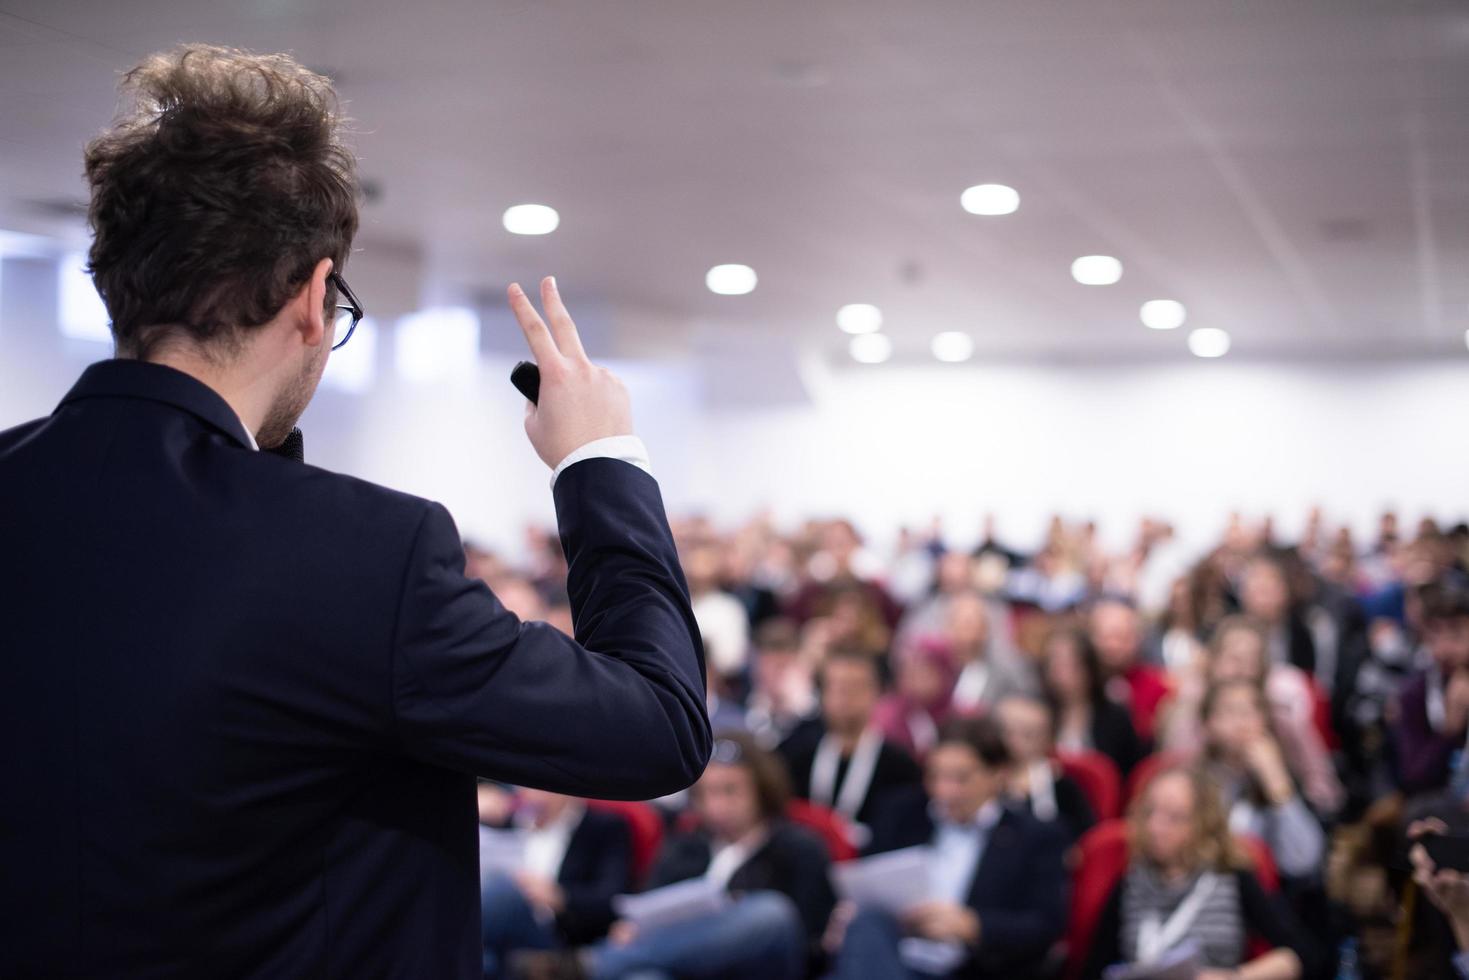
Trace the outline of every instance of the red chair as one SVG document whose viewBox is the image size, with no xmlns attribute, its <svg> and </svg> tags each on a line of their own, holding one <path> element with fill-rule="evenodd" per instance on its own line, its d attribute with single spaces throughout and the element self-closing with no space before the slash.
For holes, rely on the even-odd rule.
<svg viewBox="0 0 1469 980">
<path fill-rule="evenodd" d="M 831 809 L 800 799 L 792 799 L 787 805 L 786 816 L 793 823 L 807 828 L 816 833 L 827 846 L 830 858 L 834 863 L 855 859 L 860 853 L 852 841 L 850 826 L 842 816 Z"/>
<path fill-rule="evenodd" d="M 1066 979 L 1074 980 L 1085 967 L 1098 921 L 1109 897 L 1125 873 L 1129 858 L 1127 821 L 1116 819 L 1099 823 L 1081 837 L 1077 845 L 1079 858 L 1073 877 L 1066 940 Z M 1273 856 L 1264 842 L 1257 838 L 1241 835 L 1237 840 L 1250 859 L 1254 874 L 1267 894 L 1279 891 L 1279 875 Z M 1252 959 L 1272 948 L 1257 937 L 1251 936 L 1247 952 Z"/>
<path fill-rule="evenodd" d="M 1057 758 L 1063 773 L 1076 782 L 1086 797 L 1098 821 L 1111 819 L 1120 815 L 1122 792 L 1121 776 L 1116 766 L 1108 756 L 1095 751 L 1058 753 Z"/>
<path fill-rule="evenodd" d="M 641 886 L 651 871 L 663 841 L 664 829 L 662 818 L 650 804 L 642 802 L 589 800 L 588 807 L 616 814 L 624 819 L 628 825 L 632 844 L 632 871 L 634 886 Z"/>
<path fill-rule="evenodd" d="M 1065 974 L 1066 978 L 1077 978 L 1084 968 L 1098 920 L 1113 890 L 1124 874 L 1128 861 L 1127 825 L 1123 820 L 1113 819 L 1099 822 L 1081 837 L 1077 845 L 1079 857 L 1073 877 L 1066 937 L 1067 960 Z"/>
<path fill-rule="evenodd" d="M 1128 777 L 1126 785 L 1125 803 L 1130 807 L 1153 777 L 1163 770 L 1187 763 L 1190 757 L 1185 753 L 1173 751 L 1165 751 L 1152 754 L 1139 761 L 1134 767 Z"/>
</svg>

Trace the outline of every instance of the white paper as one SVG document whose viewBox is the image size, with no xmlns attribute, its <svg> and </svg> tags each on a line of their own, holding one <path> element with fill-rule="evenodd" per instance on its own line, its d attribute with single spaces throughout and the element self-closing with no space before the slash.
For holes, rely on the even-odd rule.
<svg viewBox="0 0 1469 980">
<path fill-rule="evenodd" d="M 913 970 L 944 977 L 959 967 L 967 955 L 964 946 L 957 942 L 946 942 L 910 936 L 899 940 L 898 952 L 902 962 Z"/>
<path fill-rule="evenodd" d="M 1104 980 L 1192 980 L 1202 967 L 1198 947 L 1192 940 L 1185 940 L 1150 963 L 1120 964 L 1108 968 L 1104 973 Z"/>
<path fill-rule="evenodd" d="M 500 829 L 479 825 L 479 841 L 480 871 L 482 881 L 496 873 L 509 875 L 519 870 L 524 864 L 526 844 L 525 833 L 514 829 Z"/>
<path fill-rule="evenodd" d="M 642 931 L 693 919 L 722 910 L 730 903 L 728 893 L 721 885 L 705 877 L 701 876 L 637 894 L 618 895 L 613 898 L 613 907 L 620 918 L 633 922 Z"/>
<path fill-rule="evenodd" d="M 928 900 L 930 896 L 929 868 L 933 850 L 927 846 L 918 846 L 881 854 L 833 866 L 833 879 L 836 888 L 843 898 L 854 901 L 858 906 L 875 908 L 898 914 Z"/>
</svg>

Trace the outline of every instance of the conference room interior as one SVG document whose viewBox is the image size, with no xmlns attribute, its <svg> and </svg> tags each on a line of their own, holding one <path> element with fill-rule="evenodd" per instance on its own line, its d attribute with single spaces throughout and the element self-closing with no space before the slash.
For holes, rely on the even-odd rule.
<svg viewBox="0 0 1469 980">
<path fill-rule="evenodd" d="M 624 379 L 672 525 L 706 652 L 714 757 L 690 792 L 637 803 L 573 800 L 480 775 L 485 976 L 1165 977 L 1170 955 L 1197 977 L 1469 977 L 1469 846 L 1469 795 L 1469 6 L 1459 0 L 1071 0 L 475 2 L 0 0 L 0 430 L 52 411 L 86 365 L 113 356 L 107 313 L 90 280 L 82 147 L 112 119 L 120 74 L 145 55 L 189 41 L 288 53 L 332 80 L 348 113 L 362 177 L 361 228 L 343 273 L 366 312 L 301 421 L 306 462 L 444 502 L 464 536 L 465 568 L 517 615 L 576 631 L 546 467 L 527 441 L 511 368 L 529 356 L 504 288 L 554 274 L 591 357 Z M 930 869 L 912 900 L 883 894 L 873 857 L 922 846 Z M 699 880 L 698 911 L 623 899 Z"/>
</svg>

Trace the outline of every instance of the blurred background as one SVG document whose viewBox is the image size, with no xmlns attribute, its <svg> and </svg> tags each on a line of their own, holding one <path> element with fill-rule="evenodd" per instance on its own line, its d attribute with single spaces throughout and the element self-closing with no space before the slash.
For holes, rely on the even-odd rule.
<svg viewBox="0 0 1469 980">
<path fill-rule="evenodd" d="M 544 470 L 520 432 L 521 400 L 505 379 L 524 342 L 501 302 L 506 283 L 556 273 L 592 353 L 624 374 L 671 511 L 736 522 L 765 509 L 784 521 L 840 512 L 881 542 L 940 516 L 952 537 L 978 541 L 986 512 L 1017 545 L 1039 546 L 1053 512 L 1088 521 L 1121 544 L 1146 514 L 1169 520 L 1188 541 L 1214 539 L 1235 512 L 1298 531 L 1312 505 L 1364 535 L 1385 507 L 1451 522 L 1463 515 L 1469 465 L 1460 426 L 1469 402 L 1469 7 L 1460 2 L 1134 0 L 1130 2 L 569 2 L 251 0 L 244 2 L 2 0 L 0 17 L 0 426 L 49 412 L 85 364 L 110 355 L 105 315 L 86 276 L 81 147 L 111 119 L 119 74 L 147 53 L 193 39 L 292 53 L 335 80 L 354 122 L 367 195 L 349 277 L 370 321 L 332 361 L 325 388 L 303 421 L 309 460 L 446 501 L 468 536 L 514 551 L 525 523 L 551 517 Z"/>
</svg>

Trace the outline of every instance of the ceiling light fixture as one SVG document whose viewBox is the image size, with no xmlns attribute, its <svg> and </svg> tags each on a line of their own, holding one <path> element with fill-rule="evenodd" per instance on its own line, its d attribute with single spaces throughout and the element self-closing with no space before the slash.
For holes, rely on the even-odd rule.
<svg viewBox="0 0 1469 980">
<path fill-rule="evenodd" d="M 512 206 L 505 211 L 502 218 L 503 227 L 512 234 L 535 236 L 548 234 L 556 230 L 559 225 L 559 214 L 555 209 L 543 204 L 526 203 Z"/>
</svg>

